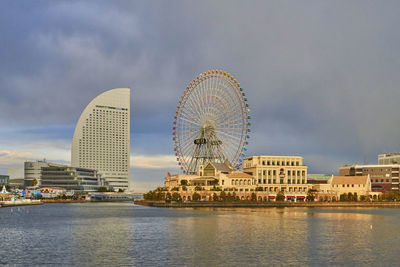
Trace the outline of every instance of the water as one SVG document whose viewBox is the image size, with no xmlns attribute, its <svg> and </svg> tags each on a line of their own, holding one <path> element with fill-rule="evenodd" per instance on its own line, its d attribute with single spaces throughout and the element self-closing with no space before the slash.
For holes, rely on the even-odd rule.
<svg viewBox="0 0 400 267">
<path fill-rule="evenodd" d="M 396 265 L 400 259 L 399 247 L 400 241 L 400 209 L 384 209 L 362 208 L 357 209 L 335 208 L 319 209 L 315 208 L 219 209 L 166 209 L 137 206 L 127 203 L 85 203 L 83 204 L 50 204 L 0 209 L 0 264 L 21 265 L 38 265 L 45 264 L 91 266 L 95 265 L 122 266 L 164 266 L 168 265 L 211 266 L 308 265 L 376 265 L 383 266 Z"/>
</svg>

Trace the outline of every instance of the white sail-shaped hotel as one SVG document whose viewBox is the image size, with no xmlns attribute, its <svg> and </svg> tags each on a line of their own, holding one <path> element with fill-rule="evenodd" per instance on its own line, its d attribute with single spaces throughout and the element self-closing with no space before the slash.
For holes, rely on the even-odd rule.
<svg viewBox="0 0 400 267">
<path fill-rule="evenodd" d="M 73 138 L 71 154 L 71 166 L 76 167 L 94 169 L 98 171 L 107 185 L 115 190 L 127 190 L 129 186 L 130 172 L 130 88 L 119 88 L 107 91 L 94 98 L 83 111 L 76 126 Z"/>
</svg>

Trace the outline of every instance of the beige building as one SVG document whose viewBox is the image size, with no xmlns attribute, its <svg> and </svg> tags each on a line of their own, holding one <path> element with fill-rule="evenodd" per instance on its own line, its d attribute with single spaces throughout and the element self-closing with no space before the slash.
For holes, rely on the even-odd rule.
<svg viewBox="0 0 400 267">
<path fill-rule="evenodd" d="M 336 201 L 340 200 L 340 195 L 344 194 L 348 194 L 357 195 L 358 201 L 362 195 L 366 197 L 366 198 L 381 194 L 377 192 L 372 192 L 371 181 L 369 174 L 364 176 L 333 176 L 329 179 L 327 184 L 318 184 L 314 185 L 314 189 L 318 191 L 316 195 L 318 201 L 332 201 L 330 200 Z"/>
<path fill-rule="evenodd" d="M 210 163 L 200 166 L 197 174 L 193 175 L 183 174 L 165 177 L 165 186 L 168 191 L 178 191 L 181 195 L 183 199 L 189 200 L 191 196 L 195 191 L 201 194 L 204 200 L 209 200 L 216 191 L 223 191 L 236 197 L 242 200 L 248 200 L 255 195 L 258 201 L 265 201 L 275 199 L 278 193 L 282 192 L 286 200 L 301 201 L 306 198 L 308 190 L 312 188 L 312 185 L 307 184 L 307 166 L 303 165 L 302 157 L 263 156 L 244 158 L 244 169 L 241 171 L 233 171 L 232 167 L 227 164 L 215 163 Z"/>
<path fill-rule="evenodd" d="M 244 159 L 244 167 L 243 172 L 251 174 L 255 179 L 256 186 L 263 188 L 264 191 L 269 192 L 282 192 L 293 195 L 293 193 L 306 194 L 312 185 L 307 184 L 307 166 L 303 165 L 303 158 L 296 156 L 252 156 Z"/>
</svg>

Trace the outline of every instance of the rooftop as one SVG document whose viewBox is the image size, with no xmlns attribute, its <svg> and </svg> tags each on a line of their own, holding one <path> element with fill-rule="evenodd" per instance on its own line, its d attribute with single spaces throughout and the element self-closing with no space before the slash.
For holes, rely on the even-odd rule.
<svg viewBox="0 0 400 267">
<path fill-rule="evenodd" d="M 368 176 L 333 176 L 331 183 L 332 185 L 337 184 L 366 184 L 369 178 Z"/>
</svg>

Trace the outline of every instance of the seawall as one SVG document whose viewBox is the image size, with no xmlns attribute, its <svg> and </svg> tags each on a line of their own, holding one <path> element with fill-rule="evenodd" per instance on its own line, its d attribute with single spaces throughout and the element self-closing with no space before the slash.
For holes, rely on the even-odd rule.
<svg viewBox="0 0 400 267">
<path fill-rule="evenodd" d="M 400 208 L 400 202 L 328 202 L 301 202 L 303 203 L 295 202 L 228 202 L 172 202 L 168 203 L 161 201 L 154 201 L 138 200 L 133 203 L 139 205 L 164 208 L 254 208 L 293 207 L 325 208 L 334 207 L 341 207 L 350 208 L 361 207 Z"/>
</svg>

